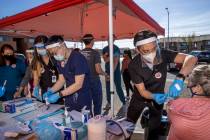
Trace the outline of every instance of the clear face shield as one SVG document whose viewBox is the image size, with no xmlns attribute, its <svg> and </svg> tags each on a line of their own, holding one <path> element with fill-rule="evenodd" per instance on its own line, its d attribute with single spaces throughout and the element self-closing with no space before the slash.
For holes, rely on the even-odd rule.
<svg viewBox="0 0 210 140">
<path fill-rule="evenodd" d="M 60 61 L 64 61 L 65 57 L 65 55 L 66 47 L 65 42 L 58 42 L 60 43 L 55 43 L 50 46 L 47 46 L 48 50 L 53 56 L 55 59 L 55 60 Z"/>
</svg>

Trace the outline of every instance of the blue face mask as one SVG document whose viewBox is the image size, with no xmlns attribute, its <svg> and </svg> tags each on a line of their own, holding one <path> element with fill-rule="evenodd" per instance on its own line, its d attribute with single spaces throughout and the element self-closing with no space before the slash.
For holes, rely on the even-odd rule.
<svg viewBox="0 0 210 140">
<path fill-rule="evenodd" d="M 64 60 L 64 56 L 60 55 L 54 55 L 55 60 L 59 61 L 63 61 Z"/>
<path fill-rule="evenodd" d="M 46 49 L 40 49 L 42 50 L 37 50 L 37 53 L 42 56 L 48 55 L 47 54 L 47 53 Z"/>
</svg>

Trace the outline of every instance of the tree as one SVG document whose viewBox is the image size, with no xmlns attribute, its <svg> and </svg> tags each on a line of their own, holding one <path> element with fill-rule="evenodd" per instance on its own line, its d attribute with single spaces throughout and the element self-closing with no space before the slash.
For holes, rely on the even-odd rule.
<svg viewBox="0 0 210 140">
<path fill-rule="evenodd" d="M 195 41 L 195 36 L 196 36 L 194 32 L 192 35 L 189 35 L 185 37 L 182 37 L 183 42 L 186 42 L 187 46 L 188 52 L 191 52 L 193 50 Z"/>
</svg>

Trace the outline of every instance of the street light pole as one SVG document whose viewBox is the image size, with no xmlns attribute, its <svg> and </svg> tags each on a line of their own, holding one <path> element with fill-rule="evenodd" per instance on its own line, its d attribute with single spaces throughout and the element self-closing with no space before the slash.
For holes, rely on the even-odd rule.
<svg viewBox="0 0 210 140">
<path fill-rule="evenodd" d="M 167 47 L 165 48 L 169 49 L 169 43 L 170 45 L 169 40 L 169 9 L 167 8 L 165 8 L 167 12 L 168 16 L 168 34 Z"/>
</svg>

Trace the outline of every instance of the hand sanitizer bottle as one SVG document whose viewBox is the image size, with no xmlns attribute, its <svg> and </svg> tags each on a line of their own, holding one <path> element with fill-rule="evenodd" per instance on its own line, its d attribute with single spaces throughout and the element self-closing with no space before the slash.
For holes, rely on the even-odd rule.
<svg viewBox="0 0 210 140">
<path fill-rule="evenodd" d="M 65 109 L 64 114 L 65 126 L 70 127 L 70 124 L 71 122 L 69 113 L 66 106 Z"/>
</svg>

